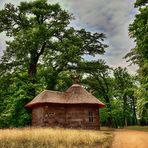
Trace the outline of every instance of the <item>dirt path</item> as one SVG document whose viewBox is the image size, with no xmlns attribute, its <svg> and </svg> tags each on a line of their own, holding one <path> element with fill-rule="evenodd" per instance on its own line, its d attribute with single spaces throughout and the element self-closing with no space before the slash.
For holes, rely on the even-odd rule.
<svg viewBox="0 0 148 148">
<path fill-rule="evenodd" d="M 114 133 L 114 137 L 113 142 L 111 148 L 148 148 L 148 132 L 139 131 L 127 130 L 116 130 Z"/>
</svg>

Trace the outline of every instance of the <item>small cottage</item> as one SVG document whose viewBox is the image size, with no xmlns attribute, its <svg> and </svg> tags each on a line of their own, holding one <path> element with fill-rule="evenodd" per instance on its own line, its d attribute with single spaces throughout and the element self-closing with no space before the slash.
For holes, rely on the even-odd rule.
<svg viewBox="0 0 148 148">
<path fill-rule="evenodd" d="M 32 110 L 32 126 L 53 127 L 78 128 L 89 129 L 98 129 L 100 128 L 99 117 L 99 109 L 104 107 L 105 105 L 91 94 L 91 93 L 87 92 L 82 86 L 77 84 L 73 84 L 66 92 L 62 92 L 46 90 L 42 92 L 38 95 L 30 102 L 26 105 L 26 107 Z"/>
</svg>

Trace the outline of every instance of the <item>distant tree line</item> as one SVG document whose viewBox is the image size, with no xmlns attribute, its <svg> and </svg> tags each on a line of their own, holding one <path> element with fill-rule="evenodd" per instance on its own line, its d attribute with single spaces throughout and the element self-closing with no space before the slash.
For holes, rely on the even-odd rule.
<svg viewBox="0 0 148 148">
<path fill-rule="evenodd" d="M 137 98 L 137 109 L 140 120 L 142 125 L 147 125 L 148 123 L 148 1 L 146 0 L 137 0 L 135 3 L 135 7 L 138 8 L 139 12 L 138 13 L 135 17 L 135 19 L 133 23 L 129 25 L 129 31 L 130 37 L 135 39 L 136 46 L 126 55 L 126 58 L 128 58 L 128 61 L 132 61 L 132 63 L 136 63 L 139 67 L 138 72 L 138 79 L 140 83 L 138 88 L 136 89 L 135 94 Z"/>
</svg>

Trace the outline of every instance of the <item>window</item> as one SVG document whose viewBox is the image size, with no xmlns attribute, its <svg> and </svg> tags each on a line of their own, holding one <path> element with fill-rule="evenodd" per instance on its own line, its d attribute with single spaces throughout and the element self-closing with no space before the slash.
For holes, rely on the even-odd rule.
<svg viewBox="0 0 148 148">
<path fill-rule="evenodd" d="M 48 115 L 50 117 L 54 116 L 56 114 L 52 112 L 49 112 Z"/>
<path fill-rule="evenodd" d="M 89 112 L 88 116 L 89 118 L 89 123 L 93 123 L 93 112 Z"/>
</svg>

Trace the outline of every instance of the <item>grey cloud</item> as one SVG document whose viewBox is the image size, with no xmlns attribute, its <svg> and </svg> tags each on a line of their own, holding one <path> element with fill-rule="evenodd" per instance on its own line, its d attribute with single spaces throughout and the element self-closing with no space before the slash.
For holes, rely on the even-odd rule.
<svg viewBox="0 0 148 148">
<path fill-rule="evenodd" d="M 98 0 L 82 0 L 80 1 L 72 1 L 71 5 L 73 12 L 77 15 L 79 19 L 79 23 L 77 24 L 83 24 L 83 25 L 91 30 L 96 31 L 102 31 L 107 35 L 107 39 L 109 43 L 109 48 L 104 56 L 101 56 L 101 58 L 105 59 L 107 63 L 111 66 L 115 67 L 120 66 L 124 67 L 128 65 L 130 63 L 126 63 L 126 60 L 122 58 L 131 50 L 129 49 L 133 48 L 135 46 L 133 42 L 134 41 L 130 39 L 128 35 L 128 27 L 129 23 L 133 20 L 134 16 L 133 3 L 134 5 L 135 0 Z M 130 67 L 128 68 L 130 72 L 135 72 L 135 67 L 134 65 L 134 68 Z"/>
<path fill-rule="evenodd" d="M 0 58 L 3 53 L 3 51 L 6 47 L 6 46 L 5 42 L 7 38 L 6 37 L 4 33 L 1 33 L 0 38 Z"/>
</svg>

